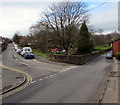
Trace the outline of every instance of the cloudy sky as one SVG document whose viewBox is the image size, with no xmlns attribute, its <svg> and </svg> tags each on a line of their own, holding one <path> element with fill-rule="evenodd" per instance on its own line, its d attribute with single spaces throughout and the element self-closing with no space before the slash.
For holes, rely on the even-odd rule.
<svg viewBox="0 0 120 105">
<path fill-rule="evenodd" d="M 0 36 L 2 36 L 12 38 L 15 32 L 19 32 L 23 35 L 27 35 L 29 32 L 29 30 L 30 26 L 34 24 L 41 19 L 41 12 L 45 10 L 52 2 L 48 2 L 47 0 L 44 0 L 44 2 L 39 0 L 35 1 L 28 1 L 30 2 L 24 0 L 24 3 L 22 0 L 17 2 L 13 0 L 10 0 L 9 2 L 6 0 L 1 0 L 0 3 Z M 118 2 L 116 1 L 112 2 L 114 1 L 109 0 L 109 2 L 104 0 L 100 2 L 96 2 L 92 0 L 85 0 L 87 1 L 86 4 L 88 5 L 88 9 L 94 9 L 90 11 L 89 24 L 93 26 L 96 30 L 100 28 L 104 30 L 104 33 L 112 32 L 118 29 Z M 50 0 L 52 1 L 54 0 Z"/>
</svg>

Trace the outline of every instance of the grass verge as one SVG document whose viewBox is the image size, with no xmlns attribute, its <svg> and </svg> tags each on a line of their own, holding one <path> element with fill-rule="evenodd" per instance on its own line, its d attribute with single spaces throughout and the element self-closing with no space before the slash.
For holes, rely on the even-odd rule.
<svg viewBox="0 0 120 105">
<path fill-rule="evenodd" d="M 107 45 L 98 45 L 94 48 L 97 50 L 105 50 L 111 48 L 111 46 Z"/>
<path fill-rule="evenodd" d="M 48 58 L 47 53 L 43 53 L 41 52 L 37 49 L 32 49 L 33 53 L 34 54 L 38 56 L 45 57 L 43 58 Z"/>
</svg>

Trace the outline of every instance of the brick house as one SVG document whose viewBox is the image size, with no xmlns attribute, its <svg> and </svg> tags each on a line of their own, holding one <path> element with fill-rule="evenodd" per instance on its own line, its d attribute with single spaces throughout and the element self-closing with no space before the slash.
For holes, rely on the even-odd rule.
<svg viewBox="0 0 120 105">
<path fill-rule="evenodd" d="M 35 37 L 31 35 L 26 35 L 28 36 L 20 36 L 19 44 L 24 46 L 33 45 L 34 45 L 35 39 Z"/>
<path fill-rule="evenodd" d="M 112 43 L 112 50 L 113 56 L 116 56 L 116 53 L 119 52 L 120 52 L 120 39 L 117 40 Z"/>
</svg>

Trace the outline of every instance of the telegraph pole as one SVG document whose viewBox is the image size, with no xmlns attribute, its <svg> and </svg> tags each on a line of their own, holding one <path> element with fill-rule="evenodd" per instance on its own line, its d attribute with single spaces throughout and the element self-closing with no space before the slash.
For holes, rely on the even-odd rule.
<svg viewBox="0 0 120 105">
<path fill-rule="evenodd" d="M 46 52 L 48 56 L 48 24 L 47 22 L 46 31 Z"/>
</svg>

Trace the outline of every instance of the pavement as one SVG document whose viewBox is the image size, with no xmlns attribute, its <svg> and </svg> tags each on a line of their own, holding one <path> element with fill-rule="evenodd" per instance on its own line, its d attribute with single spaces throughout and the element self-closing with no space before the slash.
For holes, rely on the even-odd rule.
<svg viewBox="0 0 120 105">
<path fill-rule="evenodd" d="M 0 66 L 0 94 L 2 91 L 2 93 L 8 90 L 14 88 L 12 87 L 19 86 L 17 85 L 22 83 L 24 79 L 23 74 L 22 74 L 19 72 L 14 71 L 7 68 L 2 67 Z M 0 54 L 0 65 L 3 65 L 2 64 L 2 54 Z"/>
<path fill-rule="evenodd" d="M 118 97 L 119 99 L 118 95 L 119 91 L 118 92 L 119 86 L 118 87 L 119 82 L 118 84 L 119 81 L 118 80 L 120 79 L 119 75 L 120 77 L 120 70 L 119 69 L 120 61 L 116 60 L 118 59 L 113 58 L 113 62 L 114 61 L 112 70 L 108 80 L 106 84 L 107 84 L 104 92 L 103 95 L 102 103 L 119 103 L 120 104 L 119 100 Z"/>
<path fill-rule="evenodd" d="M 24 79 L 23 75 L 20 73 L 15 71 L 9 70 L 11 69 L 2 68 L 2 92 L 3 92 L 13 87 L 17 86 L 17 85 L 22 83 Z"/>
</svg>

